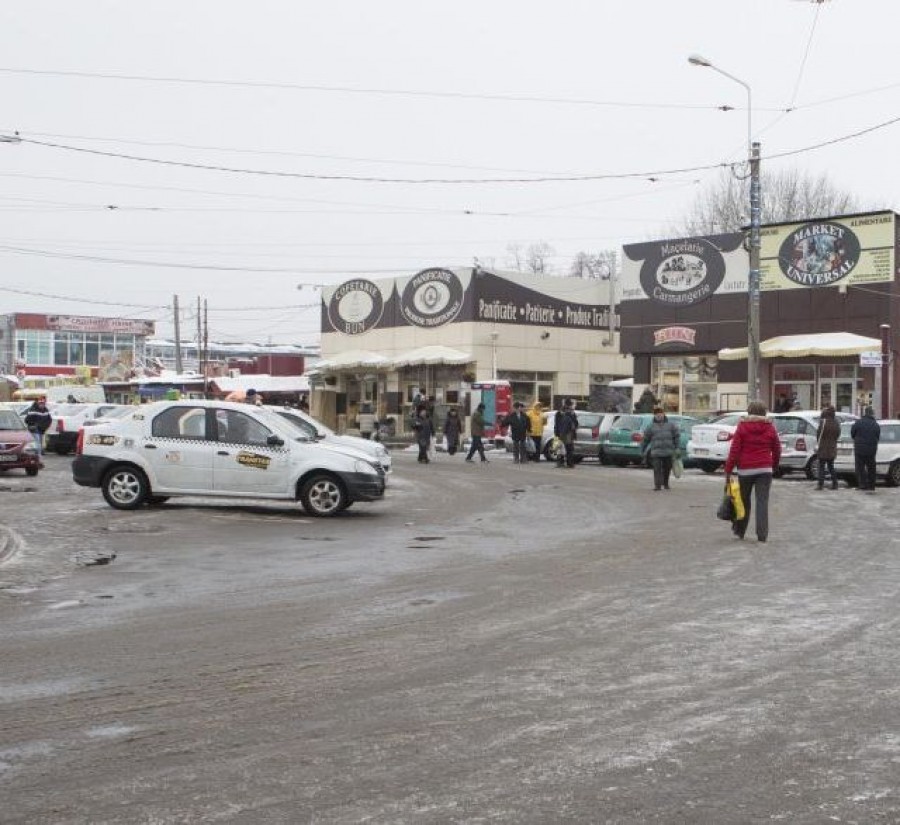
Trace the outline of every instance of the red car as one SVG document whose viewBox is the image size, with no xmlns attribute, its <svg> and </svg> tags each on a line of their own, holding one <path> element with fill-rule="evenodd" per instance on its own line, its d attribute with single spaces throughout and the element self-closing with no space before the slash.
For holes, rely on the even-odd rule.
<svg viewBox="0 0 900 825">
<path fill-rule="evenodd" d="M 33 436 L 26 428 L 21 418 L 12 409 L 0 409 L 0 473 L 12 469 L 24 469 L 29 476 L 37 476 L 40 466 L 40 460 Z"/>
</svg>

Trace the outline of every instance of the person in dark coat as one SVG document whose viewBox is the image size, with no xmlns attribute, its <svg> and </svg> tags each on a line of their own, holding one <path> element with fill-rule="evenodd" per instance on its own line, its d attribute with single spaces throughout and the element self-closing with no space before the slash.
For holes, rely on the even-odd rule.
<svg viewBox="0 0 900 825">
<path fill-rule="evenodd" d="M 446 441 L 447 451 L 450 456 L 455 455 L 458 450 L 460 438 L 462 430 L 462 421 L 458 413 L 458 410 L 454 407 L 448 411 L 444 424 L 443 431 Z"/>
<path fill-rule="evenodd" d="M 43 452 L 43 439 L 52 422 L 52 417 L 46 405 L 46 399 L 42 397 L 32 403 L 28 409 L 24 417 L 24 422 L 28 430 L 33 436 L 38 456 L 41 456 Z"/>
<path fill-rule="evenodd" d="M 875 488 L 876 457 L 880 436 L 880 427 L 875 419 L 872 407 L 866 407 L 863 416 L 852 424 L 850 435 L 854 443 L 854 457 L 858 486 L 861 491 L 874 492 Z"/>
<path fill-rule="evenodd" d="M 817 460 L 818 464 L 817 485 L 817 490 L 824 489 L 825 474 L 827 469 L 831 479 L 831 489 L 838 489 L 838 483 L 834 468 L 834 462 L 837 452 L 837 443 L 841 430 L 835 416 L 835 408 L 829 405 L 822 410 L 820 423 L 817 434 Z"/>
<path fill-rule="evenodd" d="M 643 392 L 634 406 L 634 412 L 637 414 L 641 414 L 650 413 L 658 404 L 657 400 L 654 395 L 651 389 L 648 386 Z"/>
<path fill-rule="evenodd" d="M 524 403 L 515 401 L 513 412 L 505 418 L 504 424 L 509 427 L 513 446 L 514 462 L 523 464 L 528 461 L 527 442 L 530 421 L 524 410 Z"/>
<path fill-rule="evenodd" d="M 669 490 L 669 483 L 673 459 L 679 447 L 680 432 L 676 424 L 669 421 L 661 407 L 656 407 L 653 412 L 654 416 L 653 422 L 647 427 L 644 433 L 644 443 L 647 447 L 653 467 L 654 479 L 654 490 L 658 491 L 662 489 Z"/>
<path fill-rule="evenodd" d="M 419 448 L 418 463 L 431 463 L 428 454 L 434 432 L 431 418 L 427 415 L 427 411 L 423 408 L 419 413 L 412 425 L 416 435 L 416 440 Z"/>
<path fill-rule="evenodd" d="M 562 443 L 564 447 L 564 454 L 557 457 L 557 467 L 575 468 L 574 455 L 574 443 L 578 426 L 577 417 L 574 410 L 574 403 L 571 399 L 567 399 L 560 410 L 556 414 L 554 425 L 554 434 Z"/>
<path fill-rule="evenodd" d="M 465 461 L 471 462 L 476 451 L 479 453 L 481 461 L 485 463 L 489 460 L 486 458 L 482 440 L 484 436 L 486 425 L 484 415 L 485 404 L 481 403 L 477 407 L 471 418 L 471 445 Z"/>
<path fill-rule="evenodd" d="M 769 529 L 768 516 L 768 505 L 773 476 L 779 465 L 781 454 L 781 443 L 775 427 L 766 416 L 766 408 L 762 402 L 754 401 L 748 407 L 748 415 L 739 422 L 734 434 L 725 467 L 726 482 L 730 482 L 732 473 L 736 468 L 739 482 L 741 498 L 745 511 L 744 518 L 733 522 L 732 529 L 737 538 L 743 539 L 748 525 L 751 511 L 751 495 L 755 489 L 756 519 L 756 531 L 758 542 L 767 542 Z"/>
</svg>

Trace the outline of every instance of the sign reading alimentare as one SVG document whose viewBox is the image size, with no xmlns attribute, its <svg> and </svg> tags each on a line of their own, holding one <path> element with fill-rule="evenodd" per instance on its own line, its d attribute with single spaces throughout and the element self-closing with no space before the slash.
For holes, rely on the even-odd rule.
<svg viewBox="0 0 900 825">
<path fill-rule="evenodd" d="M 706 300 L 714 294 L 747 291 L 747 256 L 741 245 L 742 237 L 738 232 L 725 235 L 675 239 L 628 245 L 624 247 L 622 278 L 623 301 L 648 300 L 673 308 L 690 306 Z"/>
<path fill-rule="evenodd" d="M 813 288 L 893 281 L 895 265 L 895 217 L 893 212 L 884 212 L 831 218 L 800 223 L 763 227 L 761 231 L 761 286 L 764 291 L 797 288 Z"/>
</svg>

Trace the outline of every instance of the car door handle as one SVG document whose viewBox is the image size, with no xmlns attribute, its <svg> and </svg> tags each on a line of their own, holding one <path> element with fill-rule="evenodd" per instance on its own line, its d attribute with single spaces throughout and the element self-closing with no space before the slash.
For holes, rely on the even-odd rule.
<svg viewBox="0 0 900 825">
<path fill-rule="evenodd" d="M 144 447 L 146 449 L 157 449 L 157 446 L 154 444 L 145 444 Z"/>
<path fill-rule="evenodd" d="M 221 456 L 227 456 L 231 454 L 227 451 L 217 451 L 217 454 Z"/>
</svg>

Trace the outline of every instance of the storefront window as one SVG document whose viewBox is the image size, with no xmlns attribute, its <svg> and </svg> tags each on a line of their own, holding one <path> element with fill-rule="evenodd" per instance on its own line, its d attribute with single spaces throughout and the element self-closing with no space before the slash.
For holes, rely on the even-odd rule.
<svg viewBox="0 0 900 825">
<path fill-rule="evenodd" d="M 84 363 L 91 366 L 97 366 L 99 363 L 99 336 L 95 334 L 85 334 L 85 352 Z"/>
<path fill-rule="evenodd" d="M 658 395 L 661 404 L 667 412 L 698 416 L 710 415 L 718 410 L 718 357 L 712 354 L 693 356 L 661 356 L 653 359 L 652 368 Z"/>
<path fill-rule="evenodd" d="M 57 332 L 54 337 L 54 364 L 59 365 L 67 365 L 70 363 L 69 358 L 69 337 L 68 333 L 62 332 Z"/>
<path fill-rule="evenodd" d="M 23 359 L 28 365 L 53 365 L 53 345 L 52 334 L 47 331 L 25 330 L 17 332 L 17 342 L 16 347 L 19 358 Z"/>
</svg>

